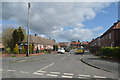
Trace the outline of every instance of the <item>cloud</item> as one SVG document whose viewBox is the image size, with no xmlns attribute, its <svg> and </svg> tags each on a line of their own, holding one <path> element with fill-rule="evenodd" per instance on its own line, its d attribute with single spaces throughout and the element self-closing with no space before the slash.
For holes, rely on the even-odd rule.
<svg viewBox="0 0 120 80">
<path fill-rule="evenodd" d="M 94 19 L 95 18 L 97 13 L 99 12 L 103 12 L 103 8 L 107 7 L 111 4 L 109 3 L 91 3 L 85 2 L 77 3 L 73 2 L 69 3 L 65 2 L 64 3 L 60 2 L 54 3 L 56 2 L 51 3 L 47 2 L 46 3 L 42 2 L 37 2 L 39 3 L 33 2 L 31 3 L 30 14 L 30 31 L 33 33 L 38 33 L 39 35 L 43 35 L 47 37 L 51 37 L 49 36 L 56 38 L 56 39 L 69 40 L 73 39 L 86 40 L 93 36 L 93 34 L 92 30 L 86 29 L 84 29 L 85 25 L 83 25 L 83 22 Z M 19 25 L 27 27 L 27 15 L 28 17 L 27 8 L 27 3 L 15 3 L 17 2 L 11 3 L 13 2 L 9 3 L 3 2 L 2 5 L 2 14 L 3 20 L 14 21 L 15 21 L 17 25 Z M 74 28 L 64 31 L 64 28 L 69 25 L 74 26 Z M 93 31 L 97 30 L 98 29 L 93 29 Z"/>
<path fill-rule="evenodd" d="M 96 27 L 91 30 L 95 31 L 98 31 L 103 29 L 103 27 Z"/>
</svg>

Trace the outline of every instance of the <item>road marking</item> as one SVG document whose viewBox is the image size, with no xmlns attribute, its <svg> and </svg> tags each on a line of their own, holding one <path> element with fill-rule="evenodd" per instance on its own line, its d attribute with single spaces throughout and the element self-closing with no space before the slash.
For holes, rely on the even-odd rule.
<svg viewBox="0 0 120 80">
<path fill-rule="evenodd" d="M 72 78 L 72 76 L 61 76 L 64 78 Z"/>
<path fill-rule="evenodd" d="M 69 54 L 68 56 L 70 56 Z"/>
<path fill-rule="evenodd" d="M 61 59 L 64 60 L 66 58 L 64 57 Z"/>
<path fill-rule="evenodd" d="M 88 77 L 90 77 L 90 75 L 85 75 L 79 74 L 79 76 Z"/>
<path fill-rule="evenodd" d="M 9 71 L 15 72 L 15 70 L 6 70 Z"/>
<path fill-rule="evenodd" d="M 19 60 L 21 61 L 16 61 L 19 62 L 25 62 L 27 60 Z"/>
<path fill-rule="evenodd" d="M 28 72 L 21 71 L 19 72 L 24 73 L 28 74 Z"/>
<path fill-rule="evenodd" d="M 72 76 L 74 74 L 70 73 L 64 73 L 64 75 L 71 75 Z"/>
<path fill-rule="evenodd" d="M 0 69 L 0 71 L 3 71 L 3 69 Z"/>
<path fill-rule="evenodd" d="M 52 74 L 60 74 L 60 72 L 49 72 Z"/>
<path fill-rule="evenodd" d="M 48 76 L 52 76 L 57 77 L 57 75 L 49 74 L 46 75 Z"/>
<path fill-rule="evenodd" d="M 51 64 L 41 69 L 40 70 L 40 71 L 45 69 L 53 65 L 55 63 L 51 63 Z"/>
<path fill-rule="evenodd" d="M 105 78 L 107 77 L 99 76 L 93 76 L 96 78 Z"/>
<path fill-rule="evenodd" d="M 35 72 L 35 73 L 32 74 L 42 75 L 44 74 L 40 73 Z"/>
<path fill-rule="evenodd" d="M 45 73 L 47 71 L 42 71 L 40 70 L 36 72 L 42 73 Z"/>
</svg>

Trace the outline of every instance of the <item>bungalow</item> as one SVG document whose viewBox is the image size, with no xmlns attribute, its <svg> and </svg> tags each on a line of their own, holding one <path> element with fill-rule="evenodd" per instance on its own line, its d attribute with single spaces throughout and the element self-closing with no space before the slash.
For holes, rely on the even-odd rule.
<svg viewBox="0 0 120 80">
<path fill-rule="evenodd" d="M 39 50 L 44 50 L 53 49 L 53 45 L 58 45 L 55 41 L 54 39 L 49 39 L 37 36 L 37 34 L 34 35 L 36 36 L 30 35 L 29 37 L 29 41 L 32 45 L 33 47 L 34 45 L 34 51 Z M 25 49 L 27 49 L 27 37 L 24 41 L 23 40 L 21 44 L 20 42 L 20 44 L 25 46 Z"/>
<path fill-rule="evenodd" d="M 59 42 L 59 46 L 64 48 L 68 48 L 69 46 L 68 42 Z"/>
<path fill-rule="evenodd" d="M 76 47 L 80 47 L 81 45 L 81 43 L 79 42 L 71 42 L 70 45 L 72 48 Z"/>
<path fill-rule="evenodd" d="M 81 47 L 82 46 L 86 49 L 88 49 L 89 45 L 89 43 L 87 42 L 82 42 L 81 45 L 82 43 Z"/>
</svg>

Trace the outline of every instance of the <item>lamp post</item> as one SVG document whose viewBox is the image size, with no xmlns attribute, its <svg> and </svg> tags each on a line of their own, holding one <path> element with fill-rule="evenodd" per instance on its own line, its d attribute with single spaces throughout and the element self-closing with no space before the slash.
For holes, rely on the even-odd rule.
<svg viewBox="0 0 120 80">
<path fill-rule="evenodd" d="M 28 57 L 29 55 L 29 30 L 30 18 L 30 3 L 28 3 L 28 52 L 26 56 Z"/>
</svg>

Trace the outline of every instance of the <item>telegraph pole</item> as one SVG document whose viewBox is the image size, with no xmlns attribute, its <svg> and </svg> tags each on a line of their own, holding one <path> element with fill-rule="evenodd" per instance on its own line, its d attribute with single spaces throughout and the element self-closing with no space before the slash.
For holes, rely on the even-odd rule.
<svg viewBox="0 0 120 80">
<path fill-rule="evenodd" d="M 28 3 L 28 52 L 26 56 L 28 57 L 29 55 L 29 30 L 30 18 L 30 3 Z"/>
</svg>

